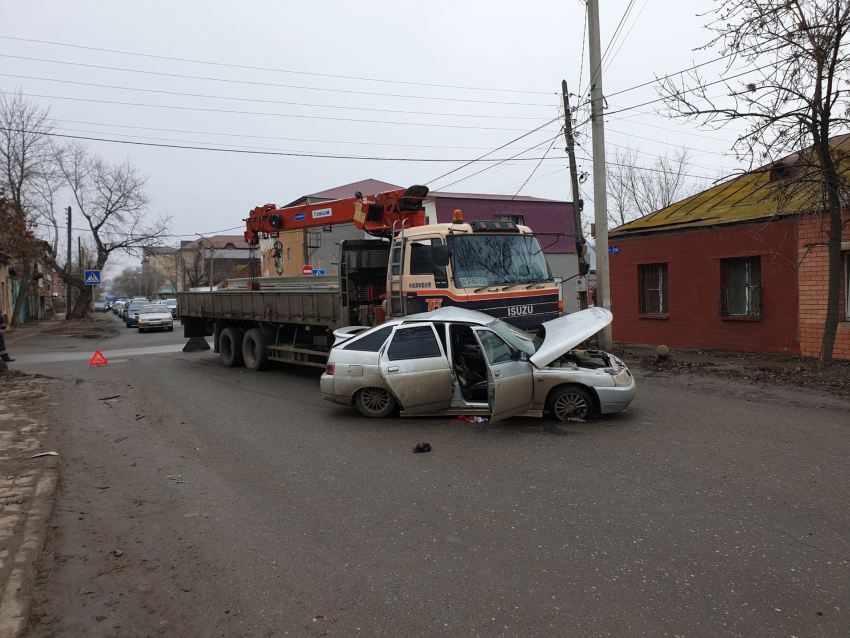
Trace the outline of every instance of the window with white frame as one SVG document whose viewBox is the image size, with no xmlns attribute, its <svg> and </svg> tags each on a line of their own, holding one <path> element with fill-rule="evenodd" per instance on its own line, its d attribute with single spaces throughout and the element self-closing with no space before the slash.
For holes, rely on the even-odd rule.
<svg viewBox="0 0 850 638">
<path fill-rule="evenodd" d="M 290 263 L 291 263 L 292 260 L 291 247 L 288 247 L 287 250 L 287 262 Z"/>
<path fill-rule="evenodd" d="M 664 264 L 646 264 L 638 266 L 639 272 L 639 291 L 640 315 L 665 315 L 669 314 L 668 297 L 668 265 Z"/>
<path fill-rule="evenodd" d="M 729 316 L 760 317 L 762 313 L 761 262 L 760 257 L 749 257 L 745 258 L 722 259 L 723 284 L 721 291 L 720 303 L 722 316 Z"/>
<path fill-rule="evenodd" d="M 844 289 L 845 303 L 845 310 L 844 321 L 850 321 L 850 250 L 844 254 L 845 264 L 845 285 Z"/>
</svg>

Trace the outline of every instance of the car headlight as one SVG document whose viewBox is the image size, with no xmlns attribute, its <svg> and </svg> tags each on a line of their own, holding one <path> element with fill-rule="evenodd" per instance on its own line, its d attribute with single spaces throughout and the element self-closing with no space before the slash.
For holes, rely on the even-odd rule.
<svg viewBox="0 0 850 638">
<path fill-rule="evenodd" d="M 631 385 L 632 381 L 632 377 L 630 373 L 627 369 L 623 369 L 620 373 L 612 376 L 615 386 L 620 387 L 626 387 Z"/>
</svg>

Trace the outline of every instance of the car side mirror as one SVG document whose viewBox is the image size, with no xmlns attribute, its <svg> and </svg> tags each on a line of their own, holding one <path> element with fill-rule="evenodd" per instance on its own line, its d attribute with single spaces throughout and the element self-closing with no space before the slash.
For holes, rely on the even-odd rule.
<svg viewBox="0 0 850 638">
<path fill-rule="evenodd" d="M 449 249 L 447 245 L 442 244 L 440 245 L 433 246 L 432 253 L 435 265 L 440 267 L 444 267 L 448 265 L 450 260 Z"/>
<path fill-rule="evenodd" d="M 523 351 L 519 351 L 519 361 L 526 362 L 529 360 L 529 354 Z"/>
</svg>

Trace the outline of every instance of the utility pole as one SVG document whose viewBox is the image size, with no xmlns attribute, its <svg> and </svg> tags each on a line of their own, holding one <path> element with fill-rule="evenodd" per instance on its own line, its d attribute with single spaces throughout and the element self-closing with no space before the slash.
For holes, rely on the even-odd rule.
<svg viewBox="0 0 850 638">
<path fill-rule="evenodd" d="M 602 64 L 600 40 L 599 7 L 599 0 L 587 0 L 588 30 L 591 101 L 594 202 L 596 231 L 596 288 L 598 305 L 611 311 L 612 305 L 610 293 L 607 211 L 606 167 L 603 110 Z M 599 349 L 608 351 L 612 350 L 612 332 L 610 325 L 600 331 L 598 341 Z"/>
<path fill-rule="evenodd" d="M 574 140 L 572 127 L 571 112 L 567 82 L 563 79 L 562 84 L 563 104 L 564 102 L 566 147 L 570 164 L 570 174 L 573 202 L 574 232 L 583 235 L 582 227 L 580 194 L 574 148 Z M 579 311 L 588 308 L 587 295 L 587 288 L 585 283 L 585 290 L 578 293 L 579 301 Z M 584 262 L 583 248 L 576 242 L 575 250 L 580 264 Z"/>
<path fill-rule="evenodd" d="M 84 266 L 83 265 L 83 258 L 81 244 L 81 239 L 78 235 L 78 276 L 82 279 L 84 274 L 83 271 Z M 79 296 L 78 294 L 78 304 L 80 299 L 83 295 L 82 290 Z"/>
<path fill-rule="evenodd" d="M 67 252 L 66 273 L 69 277 L 71 275 L 72 255 L 72 206 L 67 206 Z M 71 310 L 71 288 L 67 281 L 65 282 L 66 296 L 66 318 L 70 316 Z"/>
</svg>

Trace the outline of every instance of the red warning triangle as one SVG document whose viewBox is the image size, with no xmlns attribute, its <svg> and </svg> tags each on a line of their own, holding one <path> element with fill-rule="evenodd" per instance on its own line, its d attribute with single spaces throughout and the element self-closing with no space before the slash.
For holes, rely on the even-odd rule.
<svg viewBox="0 0 850 638">
<path fill-rule="evenodd" d="M 94 353 L 94 355 L 90 362 L 90 366 L 102 365 L 106 365 L 108 363 L 104 356 L 103 356 L 99 350 Z"/>
</svg>

